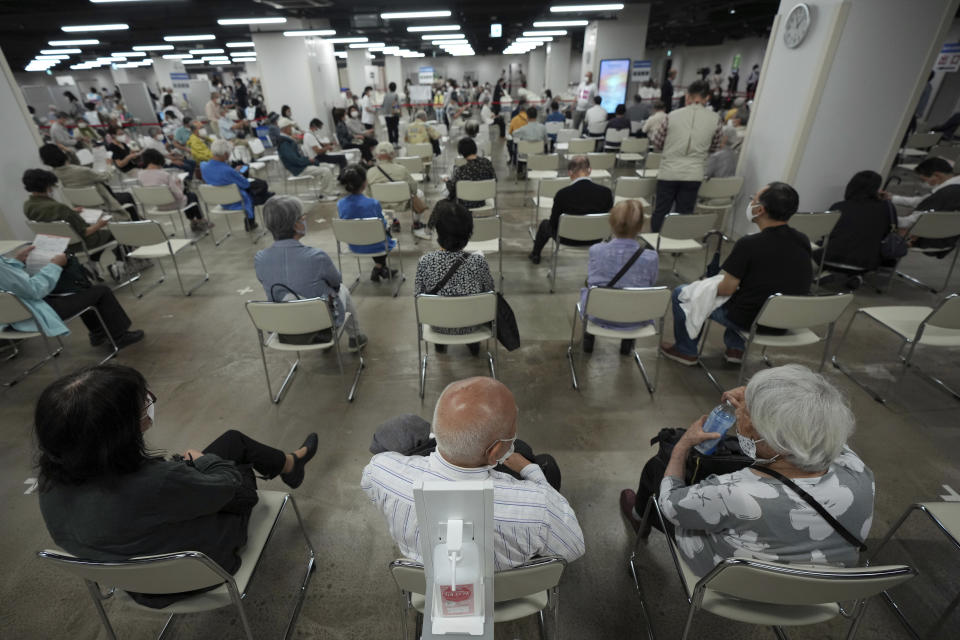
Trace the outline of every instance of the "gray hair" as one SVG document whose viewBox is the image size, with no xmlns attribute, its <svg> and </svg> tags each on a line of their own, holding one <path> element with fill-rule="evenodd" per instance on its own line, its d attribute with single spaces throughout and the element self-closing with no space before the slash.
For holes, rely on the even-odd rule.
<svg viewBox="0 0 960 640">
<path fill-rule="evenodd" d="M 445 405 L 443 397 L 454 389 L 462 387 L 463 381 L 455 381 L 447 386 L 438 399 L 433 416 L 432 427 L 437 443 L 437 450 L 445 459 L 462 464 L 482 465 L 486 463 L 486 449 L 498 439 L 502 437 L 503 421 L 493 406 L 480 402 L 472 405 L 469 422 L 464 422 L 462 412 L 458 416 L 459 422 L 456 428 L 447 428 L 444 414 L 439 410 Z"/>
<path fill-rule="evenodd" d="M 396 156 L 396 151 L 392 143 L 388 141 L 383 141 L 378 144 L 375 148 L 374 154 L 378 157 L 382 156 L 386 156 L 392 159 Z"/>
<path fill-rule="evenodd" d="M 464 131 L 467 136 L 474 138 L 478 135 L 479 131 L 479 124 L 475 121 L 470 120 L 464 126 Z"/>
<path fill-rule="evenodd" d="M 739 140 L 739 137 L 736 128 L 731 125 L 723 128 L 721 132 L 721 138 L 727 147 L 734 147 Z"/>
<path fill-rule="evenodd" d="M 233 147 L 229 141 L 222 139 L 218 139 L 211 144 L 210 149 L 214 156 L 228 156 L 231 154 Z"/>
<path fill-rule="evenodd" d="M 825 471 L 839 455 L 855 429 L 855 418 L 844 395 L 821 375 L 801 365 L 791 364 L 760 371 L 752 377 L 745 391 L 746 404 L 753 426 L 768 445 L 802 470 L 810 472 Z"/>
<path fill-rule="evenodd" d="M 263 214 L 265 225 L 276 241 L 293 238 L 296 234 L 295 225 L 303 215 L 303 207 L 301 201 L 293 196 L 277 195 L 270 198 L 264 205 Z"/>
<path fill-rule="evenodd" d="M 426 114 L 425 110 L 421 109 L 417 111 L 415 115 L 415 119 L 423 120 L 425 121 L 427 117 Z"/>
<path fill-rule="evenodd" d="M 151 136 L 155 136 L 158 134 L 162 133 L 162 131 L 160 127 L 153 126 L 155 127 L 150 127 L 148 130 L 148 134 Z"/>
</svg>

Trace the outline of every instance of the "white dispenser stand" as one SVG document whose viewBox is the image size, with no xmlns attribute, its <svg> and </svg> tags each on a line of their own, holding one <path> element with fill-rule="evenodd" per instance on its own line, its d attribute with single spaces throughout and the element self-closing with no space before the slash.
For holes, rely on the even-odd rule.
<svg viewBox="0 0 960 640">
<path fill-rule="evenodd" d="M 418 481 L 413 490 L 420 529 L 420 549 L 425 570 L 426 588 L 422 639 L 480 638 L 484 640 L 493 640 L 493 585 L 494 563 L 493 536 L 493 482 L 489 479 L 482 481 Z"/>
</svg>

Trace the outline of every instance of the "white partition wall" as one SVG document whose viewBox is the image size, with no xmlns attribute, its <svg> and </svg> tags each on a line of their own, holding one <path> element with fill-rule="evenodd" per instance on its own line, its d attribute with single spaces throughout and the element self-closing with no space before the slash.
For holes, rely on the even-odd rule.
<svg viewBox="0 0 960 640">
<path fill-rule="evenodd" d="M 22 202 L 27 196 L 21 181 L 21 176 L 25 170 L 39 166 L 38 150 L 41 140 L 26 108 L 27 104 L 15 80 L 4 55 L 0 51 L 0 111 L 4 116 L 3 141 L 3 153 L 0 153 L 0 190 L 5 196 L 0 202 L 0 239 L 29 239 L 33 237 L 26 225 L 22 209 Z"/>
<path fill-rule="evenodd" d="M 22 93 L 26 104 L 33 107 L 38 115 L 42 116 L 47 113 L 51 104 L 55 105 L 59 108 L 62 109 L 55 99 L 51 91 L 51 87 L 43 85 L 27 85 L 21 87 Z"/>
<path fill-rule="evenodd" d="M 200 117 L 204 116 L 206 103 L 210 100 L 210 96 L 212 89 L 210 82 L 205 78 L 200 79 L 192 79 L 187 82 L 186 98 L 191 110 L 195 116 Z"/>
<path fill-rule="evenodd" d="M 153 102 L 148 92 L 146 84 L 139 82 L 121 83 L 118 85 L 125 105 L 127 109 L 136 119 L 145 124 L 151 124 L 157 122 L 158 117 L 154 110 Z"/>
</svg>

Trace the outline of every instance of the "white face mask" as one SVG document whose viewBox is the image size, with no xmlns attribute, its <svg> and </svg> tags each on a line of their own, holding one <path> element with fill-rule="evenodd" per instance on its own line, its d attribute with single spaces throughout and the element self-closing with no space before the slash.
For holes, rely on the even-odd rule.
<svg viewBox="0 0 960 640">
<path fill-rule="evenodd" d="M 146 410 L 146 414 L 150 421 L 151 426 L 155 426 L 156 422 L 155 416 L 155 412 L 156 400 L 148 406 Z"/>
<path fill-rule="evenodd" d="M 754 223 L 756 218 L 763 214 L 759 214 L 755 217 L 752 212 L 754 207 L 759 205 L 754 204 L 752 201 L 748 203 L 745 211 L 746 217 L 749 223 Z"/>
<path fill-rule="evenodd" d="M 757 443 L 762 442 L 762 438 L 758 440 L 753 440 L 737 433 L 738 442 L 742 453 L 757 462 L 763 464 L 768 464 L 776 460 L 780 456 L 778 455 L 768 459 L 758 459 L 757 456 L 756 447 Z"/>
<path fill-rule="evenodd" d="M 198 131 L 198 135 L 201 137 L 206 137 L 207 135 L 207 130 L 204 128 L 200 128 Z"/>
<path fill-rule="evenodd" d="M 163 135 L 159 135 L 159 134 L 153 137 L 158 141 L 163 141 L 164 137 Z"/>
<path fill-rule="evenodd" d="M 515 451 L 514 443 L 511 443 L 507 451 L 504 455 L 497 459 L 497 464 L 500 465 L 504 464 L 505 460 L 511 456 Z"/>
</svg>

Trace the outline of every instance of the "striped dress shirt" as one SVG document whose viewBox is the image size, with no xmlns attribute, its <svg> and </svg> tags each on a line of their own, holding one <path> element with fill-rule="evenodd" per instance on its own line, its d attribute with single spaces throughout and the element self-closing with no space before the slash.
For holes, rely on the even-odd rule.
<svg viewBox="0 0 960 640">
<path fill-rule="evenodd" d="M 538 465 L 530 464 L 521 471 L 522 481 L 506 474 L 485 468 L 463 468 L 452 465 L 435 452 L 427 456 L 406 456 L 391 451 L 374 456 L 363 471 L 361 487 L 370 499 L 384 513 L 390 533 L 404 557 L 420 562 L 422 558 L 419 545 L 420 530 L 417 519 L 413 490 L 416 480 L 484 480 L 490 477 L 494 482 L 494 531 L 495 571 L 505 570 L 522 564 L 535 556 L 556 555 L 572 561 L 582 556 L 585 550 L 583 535 L 575 514 L 565 498 L 550 486 Z"/>
</svg>

